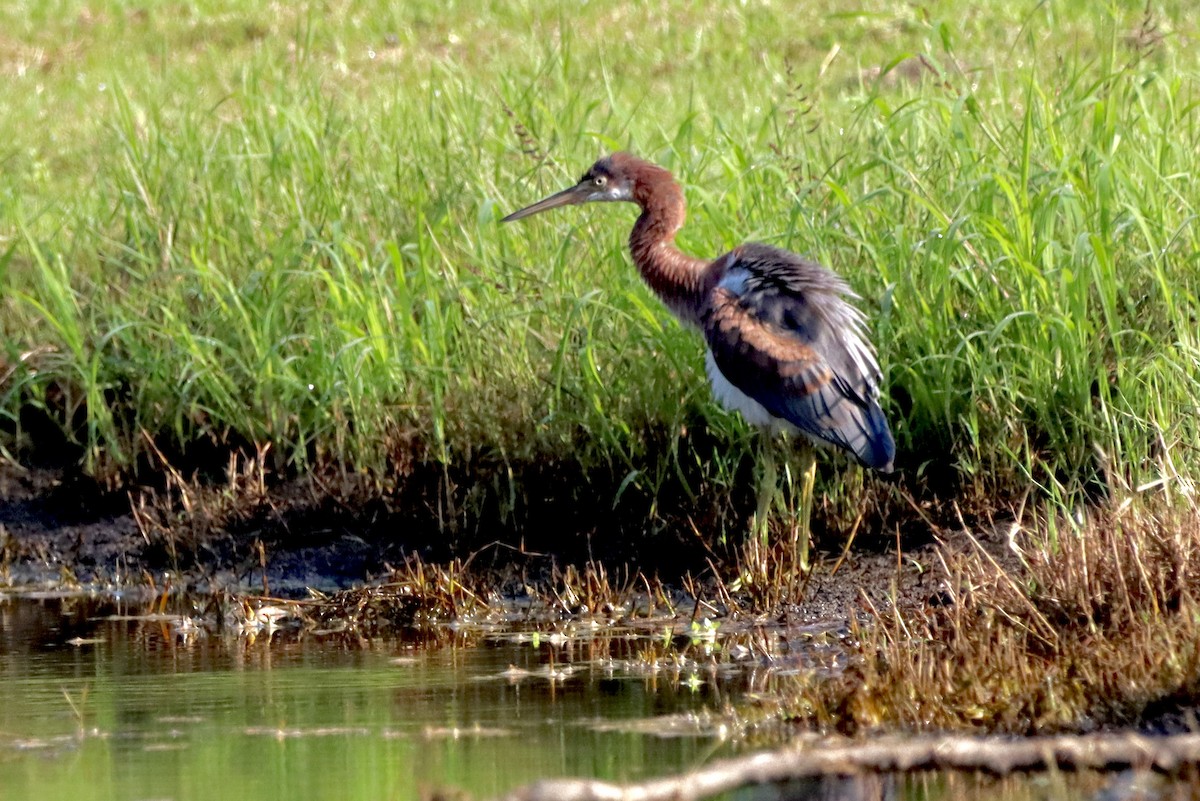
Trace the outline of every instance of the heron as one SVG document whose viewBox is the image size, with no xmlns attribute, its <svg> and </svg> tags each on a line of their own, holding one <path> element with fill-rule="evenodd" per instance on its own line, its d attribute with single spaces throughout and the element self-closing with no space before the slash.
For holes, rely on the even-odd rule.
<svg viewBox="0 0 1200 801">
<path fill-rule="evenodd" d="M 764 470 L 757 496 L 754 530 L 765 542 L 769 510 L 779 491 L 771 434 L 802 435 L 800 442 L 843 451 L 864 467 L 885 473 L 892 472 L 896 445 L 879 401 L 881 374 L 873 346 L 866 335 L 866 317 L 852 302 L 861 299 L 843 278 L 821 265 L 782 248 L 755 242 L 743 243 L 712 261 L 688 255 L 675 246 L 675 237 L 685 221 L 686 205 L 682 188 L 667 169 L 622 151 L 598 159 L 576 184 L 501 218 L 506 223 L 564 206 L 594 202 L 631 202 L 641 209 L 628 240 L 632 259 L 647 285 L 682 324 L 699 329 L 707 343 L 706 370 L 716 400 L 765 431 Z M 813 447 L 801 447 L 798 523 L 803 549 L 800 567 L 806 569 L 816 459 Z"/>
</svg>

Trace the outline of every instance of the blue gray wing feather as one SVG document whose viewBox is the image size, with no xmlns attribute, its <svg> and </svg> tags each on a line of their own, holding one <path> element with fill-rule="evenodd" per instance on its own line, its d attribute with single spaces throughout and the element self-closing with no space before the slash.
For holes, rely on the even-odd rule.
<svg viewBox="0 0 1200 801">
<path fill-rule="evenodd" d="M 701 321 L 714 363 L 728 381 L 775 416 L 789 422 L 812 439 L 847 451 L 863 465 L 890 472 L 896 446 L 878 401 L 881 374 L 865 329 L 865 316 L 848 300 L 856 297 L 843 278 L 790 252 L 753 242 L 736 249 L 717 262 L 720 274 L 702 312 Z"/>
</svg>

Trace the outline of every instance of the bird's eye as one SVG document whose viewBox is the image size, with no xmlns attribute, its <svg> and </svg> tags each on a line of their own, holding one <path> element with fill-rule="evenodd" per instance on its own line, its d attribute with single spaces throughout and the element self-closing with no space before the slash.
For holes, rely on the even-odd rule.
<svg viewBox="0 0 1200 801">
<path fill-rule="evenodd" d="M 597 175 L 592 178 L 592 182 L 594 186 L 599 187 L 603 187 L 606 183 L 606 177 L 602 175 Z"/>
</svg>

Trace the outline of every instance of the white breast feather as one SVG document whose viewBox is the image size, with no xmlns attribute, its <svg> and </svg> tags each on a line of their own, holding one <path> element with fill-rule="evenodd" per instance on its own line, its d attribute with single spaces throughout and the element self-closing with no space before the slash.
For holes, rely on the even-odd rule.
<svg viewBox="0 0 1200 801">
<path fill-rule="evenodd" d="M 721 372 L 710 349 L 706 354 L 706 371 L 709 378 L 714 396 L 721 405 L 728 409 L 738 412 L 749 424 L 777 429 L 790 429 L 794 428 L 786 421 L 771 414 L 765 407 L 732 384 Z"/>
</svg>

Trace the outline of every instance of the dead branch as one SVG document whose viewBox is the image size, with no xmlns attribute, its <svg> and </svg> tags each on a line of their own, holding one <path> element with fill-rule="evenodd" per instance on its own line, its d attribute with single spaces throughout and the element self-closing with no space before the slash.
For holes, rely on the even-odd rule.
<svg viewBox="0 0 1200 801">
<path fill-rule="evenodd" d="M 770 783 L 810 777 L 932 770 L 976 771 L 998 775 L 1055 768 L 1063 770 L 1119 770 L 1134 768 L 1174 773 L 1200 764 L 1200 734 L 1155 737 L 1127 734 L 1023 738 L 1017 739 L 954 737 L 889 738 L 867 742 L 804 740 L 780 750 L 719 761 L 684 774 L 624 785 L 585 779 L 548 779 L 516 789 L 501 801 L 693 801 L 752 784 Z"/>
</svg>

